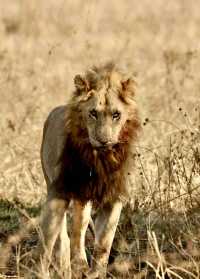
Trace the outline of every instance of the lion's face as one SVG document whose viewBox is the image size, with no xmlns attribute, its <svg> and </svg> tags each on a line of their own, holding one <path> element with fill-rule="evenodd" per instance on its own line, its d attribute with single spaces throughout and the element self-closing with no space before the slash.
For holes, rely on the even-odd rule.
<svg viewBox="0 0 200 279">
<path fill-rule="evenodd" d="M 129 117 L 128 113 L 129 113 L 127 106 L 119 99 L 115 91 L 111 89 L 106 90 L 106 88 L 102 88 L 100 91 L 94 92 L 85 105 L 85 109 L 83 111 L 84 118 L 85 122 L 88 132 L 90 143 L 95 147 L 107 147 L 116 144 L 120 141 L 120 135 L 121 131 Z"/>
<path fill-rule="evenodd" d="M 134 113 L 135 103 L 132 97 L 131 85 L 133 81 L 129 79 L 123 81 L 121 76 L 115 72 L 110 74 L 105 77 L 99 78 L 98 82 L 92 89 L 89 85 L 89 81 L 79 76 L 76 76 L 75 81 L 75 85 L 81 87 L 81 92 L 80 97 L 81 99 L 80 106 L 85 127 L 87 128 L 89 140 L 92 146 L 96 148 L 105 148 L 110 147 L 123 141 L 124 140 L 122 136 L 126 123 L 134 117 Z"/>
</svg>

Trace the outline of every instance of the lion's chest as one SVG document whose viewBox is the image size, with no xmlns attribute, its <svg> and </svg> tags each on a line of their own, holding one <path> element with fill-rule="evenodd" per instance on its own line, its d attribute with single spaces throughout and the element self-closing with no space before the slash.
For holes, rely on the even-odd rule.
<svg viewBox="0 0 200 279">
<path fill-rule="evenodd" d="M 74 160 L 70 162 L 70 165 L 66 165 L 65 168 L 65 170 L 66 182 L 68 181 L 75 186 L 72 187 L 76 187 L 79 188 L 87 185 L 95 182 L 98 178 L 99 177 L 95 170 L 92 166 L 85 164 L 85 162 L 80 159 L 78 160 Z M 66 183 L 67 184 L 68 187 L 69 183 Z"/>
<path fill-rule="evenodd" d="M 114 193 L 121 191 L 123 183 L 122 175 L 122 171 L 119 167 L 118 169 L 113 168 L 112 164 L 104 157 L 94 158 L 88 151 L 88 158 L 85 158 L 80 152 L 75 149 L 69 148 L 65 155 L 65 159 L 63 163 L 63 171 L 62 175 L 64 180 L 64 188 L 66 193 L 70 193 L 72 197 L 80 200 L 85 201 L 91 200 L 95 202 L 101 202 L 106 199 L 111 199 Z"/>
</svg>

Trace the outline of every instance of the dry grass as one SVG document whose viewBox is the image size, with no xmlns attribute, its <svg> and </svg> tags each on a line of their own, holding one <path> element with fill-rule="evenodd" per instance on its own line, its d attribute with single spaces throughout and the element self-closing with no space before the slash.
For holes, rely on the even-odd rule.
<svg viewBox="0 0 200 279">
<path fill-rule="evenodd" d="M 110 260 L 110 273 L 117 278 L 199 278 L 200 258 L 199 248 L 200 202 L 200 108 L 199 99 L 200 81 L 199 77 L 200 67 L 200 56 L 199 47 L 200 27 L 199 3 L 193 0 L 171 0 L 166 2 L 161 0 L 94 1 L 66 1 L 62 0 L 50 1 L 0 0 L 0 101 L 1 105 L 0 114 L 0 199 L 12 201 L 19 201 L 25 206 L 35 206 L 44 201 L 46 189 L 40 166 L 39 153 L 43 123 L 50 109 L 66 101 L 73 87 L 73 76 L 92 64 L 111 59 L 119 61 L 138 77 L 138 97 L 144 129 L 137 147 L 136 162 L 136 170 L 133 176 L 133 192 L 131 206 L 124 210 Z M 8 215 L 11 223 L 2 223 L 0 235 L 4 239 L 4 234 L 12 231 L 16 228 L 15 215 L 5 213 L 1 206 L 0 219 L 4 221 Z M 18 267 L 17 274 L 18 278 L 22 278 Z M 15 260 L 20 261 L 19 252 Z"/>
</svg>

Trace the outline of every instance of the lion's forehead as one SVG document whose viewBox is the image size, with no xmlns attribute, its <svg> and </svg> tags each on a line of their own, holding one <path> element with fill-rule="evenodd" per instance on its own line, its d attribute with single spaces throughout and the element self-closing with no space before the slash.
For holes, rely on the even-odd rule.
<svg viewBox="0 0 200 279">
<path fill-rule="evenodd" d="M 123 75 L 119 72 L 114 70 L 110 71 L 108 71 L 104 69 L 104 71 L 94 71 L 92 76 L 90 71 L 89 77 L 87 74 L 87 76 L 88 82 L 92 83 L 93 87 L 94 88 L 98 88 L 114 86 L 121 86 L 121 82 L 123 79 Z"/>
<path fill-rule="evenodd" d="M 117 109 L 117 108 L 122 110 L 125 105 L 121 100 L 118 95 L 117 91 L 114 89 L 106 89 L 108 90 L 103 89 L 99 91 L 94 93 L 91 99 L 91 101 L 90 103 L 96 110 L 101 111 L 108 111 L 112 112 L 112 111 Z"/>
</svg>

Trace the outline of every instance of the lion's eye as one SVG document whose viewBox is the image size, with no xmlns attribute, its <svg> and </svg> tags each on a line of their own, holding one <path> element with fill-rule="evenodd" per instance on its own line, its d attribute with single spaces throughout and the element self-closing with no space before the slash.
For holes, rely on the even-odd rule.
<svg viewBox="0 0 200 279">
<path fill-rule="evenodd" d="M 97 111 L 94 109 L 93 109 L 89 112 L 89 116 L 94 119 L 97 119 Z"/>
<path fill-rule="evenodd" d="M 112 119 L 115 120 L 119 120 L 121 116 L 121 113 L 117 111 L 112 114 Z"/>
</svg>

